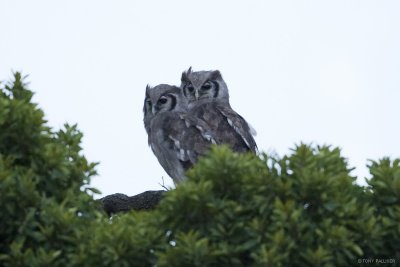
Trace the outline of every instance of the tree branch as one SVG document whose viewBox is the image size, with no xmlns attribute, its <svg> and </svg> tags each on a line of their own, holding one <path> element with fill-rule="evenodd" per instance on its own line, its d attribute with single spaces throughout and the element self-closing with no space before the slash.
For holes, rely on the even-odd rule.
<svg viewBox="0 0 400 267">
<path fill-rule="evenodd" d="M 140 194 L 136 195 L 130 197 L 124 194 L 118 193 L 106 196 L 100 199 L 103 205 L 103 208 L 108 215 L 111 215 L 120 212 L 125 212 L 131 210 L 150 210 L 155 208 L 163 196 L 166 191 L 162 190 L 156 191 L 146 191 Z"/>
</svg>

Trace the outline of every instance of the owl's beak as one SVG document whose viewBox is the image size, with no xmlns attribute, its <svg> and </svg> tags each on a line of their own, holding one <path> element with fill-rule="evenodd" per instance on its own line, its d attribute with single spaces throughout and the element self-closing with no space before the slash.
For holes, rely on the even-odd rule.
<svg viewBox="0 0 400 267">
<path fill-rule="evenodd" d="M 196 88 L 195 93 L 195 99 L 198 100 L 199 98 L 199 92 Z"/>
<path fill-rule="evenodd" d="M 155 106 L 152 106 L 152 114 L 155 115 L 156 111 Z"/>
</svg>

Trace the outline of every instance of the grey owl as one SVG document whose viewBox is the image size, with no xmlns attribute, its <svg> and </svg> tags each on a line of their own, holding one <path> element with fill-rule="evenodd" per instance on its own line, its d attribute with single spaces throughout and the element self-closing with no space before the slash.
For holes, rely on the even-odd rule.
<svg viewBox="0 0 400 267">
<path fill-rule="evenodd" d="M 185 172 L 195 164 L 200 156 L 205 155 L 209 149 L 210 145 L 215 142 L 212 137 L 213 135 L 208 128 L 207 124 L 199 119 L 192 117 L 186 114 L 187 102 L 183 96 L 179 87 L 162 84 L 153 88 L 147 87 L 146 94 L 151 104 L 146 109 L 147 111 L 151 110 L 152 115 L 147 115 L 150 118 L 148 127 L 149 133 L 149 143 L 153 152 L 164 169 L 173 180 L 177 184 L 185 179 Z M 146 126 L 146 111 L 145 113 L 145 124 Z"/>
<path fill-rule="evenodd" d="M 214 134 L 214 138 L 218 144 L 226 144 L 230 146 L 233 151 L 240 152 L 245 152 L 249 151 L 257 153 L 257 146 L 253 136 L 255 132 L 245 119 L 232 109 L 229 102 L 229 94 L 227 86 L 221 74 L 218 70 L 212 71 L 201 71 L 193 72 L 190 67 L 188 70 L 182 73 L 181 80 L 181 88 L 184 95 L 188 102 L 188 114 L 206 122 Z"/>
</svg>

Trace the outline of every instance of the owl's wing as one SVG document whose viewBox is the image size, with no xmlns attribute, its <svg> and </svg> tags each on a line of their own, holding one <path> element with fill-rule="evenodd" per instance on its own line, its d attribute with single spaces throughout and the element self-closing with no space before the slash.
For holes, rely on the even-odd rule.
<svg viewBox="0 0 400 267">
<path fill-rule="evenodd" d="M 193 128 L 193 127 L 197 130 L 197 134 L 200 134 L 202 138 L 209 142 L 214 144 L 216 143 L 213 137 L 213 133 L 212 131 L 206 122 L 201 119 L 191 116 L 187 114 L 182 114 L 181 113 L 180 118 L 184 121 L 187 128 Z M 190 146 L 190 143 L 186 144 Z"/>
<path fill-rule="evenodd" d="M 174 181 L 176 183 L 177 183 L 185 179 L 185 174 L 184 176 L 185 171 L 182 165 L 176 155 L 176 152 L 172 149 L 171 141 L 168 137 L 168 131 L 169 129 L 161 127 L 152 127 L 151 135 L 152 139 L 151 144 L 151 148 L 156 157 L 163 168 Z M 157 118 L 153 121 L 157 123 Z M 162 125 L 161 123 L 157 125 Z"/>
<path fill-rule="evenodd" d="M 205 122 L 197 118 L 190 116 L 186 114 L 179 114 L 177 120 L 173 123 L 176 124 L 175 131 L 171 131 L 168 137 L 172 142 L 176 155 L 181 162 L 183 166 L 186 170 L 196 163 L 199 157 L 205 155 L 209 149 L 210 145 L 216 143 L 213 137 L 212 132 L 208 126 Z"/>
<path fill-rule="evenodd" d="M 253 152 L 257 154 L 258 153 L 258 149 L 255 141 L 253 137 L 254 133 L 253 134 L 254 129 L 250 126 L 246 120 L 232 109 L 228 106 L 221 105 L 217 105 L 216 107 L 219 112 L 225 117 L 228 123 L 233 129 L 237 134 L 239 134 L 242 139 L 248 148 Z"/>
</svg>

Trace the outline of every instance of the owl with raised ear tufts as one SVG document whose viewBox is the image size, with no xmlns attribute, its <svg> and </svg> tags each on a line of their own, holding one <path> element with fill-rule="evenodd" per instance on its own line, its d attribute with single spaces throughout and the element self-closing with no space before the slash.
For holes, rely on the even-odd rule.
<svg viewBox="0 0 400 267">
<path fill-rule="evenodd" d="M 147 127 L 149 135 L 149 143 L 153 152 L 164 169 L 173 180 L 175 184 L 185 180 L 185 172 L 195 164 L 200 156 L 205 155 L 209 149 L 210 145 L 215 142 L 212 137 L 213 135 L 205 122 L 186 114 L 187 106 L 187 100 L 183 96 L 179 87 L 163 84 L 152 88 L 148 86 L 146 89 L 147 100 L 145 106 L 145 128 L 147 122 Z M 151 110 L 151 115 L 147 114 Z"/>
<path fill-rule="evenodd" d="M 227 144 L 233 150 L 237 152 L 252 152 L 257 153 L 257 146 L 253 137 L 256 133 L 246 120 L 233 110 L 230 105 L 228 88 L 219 70 L 209 71 L 199 71 L 193 72 L 191 66 L 188 70 L 183 72 L 181 78 L 181 87 L 182 93 L 188 102 L 188 114 L 191 116 L 206 122 L 210 129 L 214 134 L 214 138 L 218 144 Z"/>
</svg>

